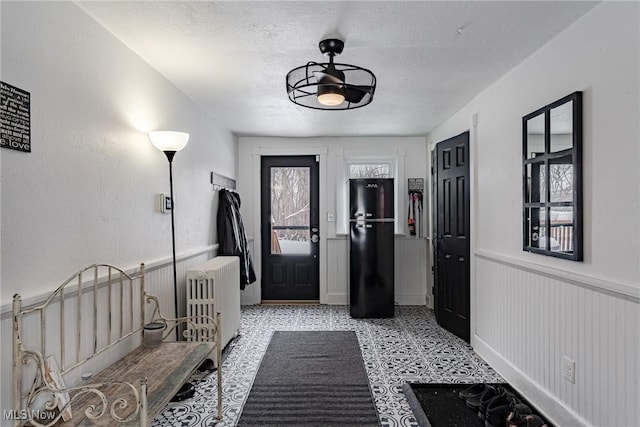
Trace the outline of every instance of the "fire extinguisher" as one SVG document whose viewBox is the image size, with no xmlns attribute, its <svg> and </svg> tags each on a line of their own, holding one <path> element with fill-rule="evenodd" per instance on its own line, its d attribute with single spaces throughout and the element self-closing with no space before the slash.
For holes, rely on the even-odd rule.
<svg viewBox="0 0 640 427">
<path fill-rule="evenodd" d="M 415 236 L 416 234 L 414 215 L 415 215 L 415 207 L 413 201 L 413 195 L 411 192 L 409 195 L 408 222 L 408 227 L 410 235 Z"/>
</svg>

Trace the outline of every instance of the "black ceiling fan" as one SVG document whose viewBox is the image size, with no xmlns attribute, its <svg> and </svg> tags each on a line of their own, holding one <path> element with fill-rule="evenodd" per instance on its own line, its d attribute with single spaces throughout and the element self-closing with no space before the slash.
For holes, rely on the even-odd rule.
<svg viewBox="0 0 640 427">
<path fill-rule="evenodd" d="M 362 107 L 372 102 L 376 86 L 376 77 L 370 70 L 353 65 L 334 62 L 334 57 L 343 52 L 344 42 L 338 39 L 325 39 L 318 44 L 321 52 L 329 57 L 329 63 L 319 63 L 311 61 L 305 65 L 295 68 L 288 73 L 286 77 L 287 90 L 289 98 L 294 103 L 308 108 L 326 110 L 344 110 Z"/>
</svg>

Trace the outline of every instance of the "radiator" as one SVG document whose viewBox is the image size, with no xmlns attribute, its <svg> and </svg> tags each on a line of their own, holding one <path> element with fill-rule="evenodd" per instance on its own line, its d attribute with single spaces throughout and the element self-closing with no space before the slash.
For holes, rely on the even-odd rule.
<svg viewBox="0 0 640 427">
<path fill-rule="evenodd" d="M 187 316 L 206 315 L 213 317 L 219 312 L 221 316 L 221 333 L 222 339 L 221 348 L 225 347 L 233 338 L 239 334 L 240 324 L 240 269 L 239 258 L 235 256 L 218 256 L 202 264 L 190 267 L 186 274 L 186 304 Z M 196 341 L 200 338 L 196 332 Z"/>
</svg>

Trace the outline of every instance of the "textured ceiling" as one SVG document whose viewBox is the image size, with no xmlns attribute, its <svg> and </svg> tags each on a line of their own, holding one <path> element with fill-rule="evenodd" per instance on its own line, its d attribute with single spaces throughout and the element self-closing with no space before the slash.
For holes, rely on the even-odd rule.
<svg viewBox="0 0 640 427">
<path fill-rule="evenodd" d="M 320 1 L 228 1 L 224 2 L 200 1 L 91 1 L 76 3 L 84 10 L 228 128 L 239 135 L 294 136 L 424 135 L 438 125 L 595 6 L 596 2 L 556 1 L 529 2 L 525 1 Z M 326 59 L 318 50 L 318 42 L 328 36 L 345 40 L 345 49 L 337 61 L 366 67 L 376 74 L 378 83 L 373 103 L 360 109 L 348 111 L 316 111 L 295 105 L 288 100 L 284 78 L 291 68 Z"/>
</svg>

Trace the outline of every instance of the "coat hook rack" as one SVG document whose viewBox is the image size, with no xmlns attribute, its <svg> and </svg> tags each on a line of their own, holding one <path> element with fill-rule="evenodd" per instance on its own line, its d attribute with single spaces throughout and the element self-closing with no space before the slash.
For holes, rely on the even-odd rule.
<svg viewBox="0 0 640 427">
<path fill-rule="evenodd" d="M 236 180 L 214 172 L 210 172 L 210 182 L 213 186 L 213 190 L 219 190 L 223 189 L 230 190 L 236 190 Z"/>
</svg>

